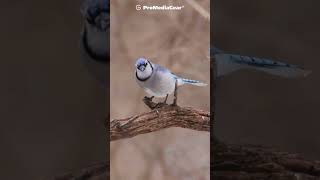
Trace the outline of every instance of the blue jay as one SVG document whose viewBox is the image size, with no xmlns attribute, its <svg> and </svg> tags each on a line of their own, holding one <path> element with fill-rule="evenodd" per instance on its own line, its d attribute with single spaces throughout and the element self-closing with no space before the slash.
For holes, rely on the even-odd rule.
<svg viewBox="0 0 320 180">
<path fill-rule="evenodd" d="M 109 0 L 85 0 L 81 9 L 81 13 L 83 17 L 84 21 L 83 30 L 81 34 L 81 49 L 82 59 L 91 74 L 92 73 L 105 87 L 107 84 L 107 67 L 108 69 L 107 63 L 110 58 L 109 46 L 110 47 L 109 37 L 110 27 L 110 4 Z"/>
<path fill-rule="evenodd" d="M 210 56 L 215 58 L 216 72 L 216 77 L 218 78 L 236 71 L 242 69 L 252 69 L 270 74 L 287 78 L 304 77 L 308 75 L 311 71 L 303 69 L 303 68 L 296 65 L 289 64 L 281 62 L 269 60 L 269 59 L 260 58 L 245 56 L 238 55 L 226 53 L 219 49 L 214 47 L 210 48 Z"/>
<path fill-rule="evenodd" d="M 136 66 L 135 74 L 137 83 L 149 94 L 151 95 L 150 100 L 151 100 L 155 97 L 165 97 L 165 101 L 162 103 L 166 103 L 169 94 L 174 93 L 174 100 L 173 105 L 176 105 L 177 99 L 177 88 L 185 84 L 189 84 L 197 86 L 204 86 L 208 85 L 199 81 L 195 80 L 186 79 L 179 77 L 166 68 L 159 65 L 151 62 L 145 58 L 140 58 L 136 61 L 135 68 Z M 149 97 L 144 97 L 147 98 Z"/>
</svg>

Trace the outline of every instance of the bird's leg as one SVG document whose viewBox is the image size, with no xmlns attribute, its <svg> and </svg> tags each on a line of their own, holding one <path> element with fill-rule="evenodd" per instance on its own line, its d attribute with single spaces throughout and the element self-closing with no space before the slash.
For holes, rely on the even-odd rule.
<svg viewBox="0 0 320 180">
<path fill-rule="evenodd" d="M 172 105 L 175 106 L 177 106 L 177 95 L 178 85 L 177 87 L 178 80 L 176 79 L 175 83 L 174 96 L 174 100 Z"/>
<path fill-rule="evenodd" d="M 163 103 L 166 104 L 167 99 L 169 94 L 167 94 L 165 99 Z"/>
<path fill-rule="evenodd" d="M 156 108 L 160 108 L 168 105 L 166 102 L 169 94 L 167 94 L 165 99 L 164 102 L 161 102 L 157 103 Z"/>
<path fill-rule="evenodd" d="M 168 105 L 166 102 L 169 94 L 167 94 L 165 99 L 164 102 L 160 102 L 156 104 L 156 108 L 160 108 Z"/>
</svg>

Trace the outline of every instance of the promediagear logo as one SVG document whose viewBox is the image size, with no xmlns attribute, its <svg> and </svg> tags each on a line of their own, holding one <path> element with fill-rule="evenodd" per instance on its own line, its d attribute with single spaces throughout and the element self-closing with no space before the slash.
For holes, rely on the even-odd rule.
<svg viewBox="0 0 320 180">
<path fill-rule="evenodd" d="M 137 11 L 141 10 L 141 5 L 136 5 L 136 10 L 139 10 Z"/>
<path fill-rule="evenodd" d="M 185 7 L 183 5 L 181 6 L 165 5 L 136 5 L 136 10 L 139 10 L 137 11 L 142 10 L 181 10 Z"/>
</svg>

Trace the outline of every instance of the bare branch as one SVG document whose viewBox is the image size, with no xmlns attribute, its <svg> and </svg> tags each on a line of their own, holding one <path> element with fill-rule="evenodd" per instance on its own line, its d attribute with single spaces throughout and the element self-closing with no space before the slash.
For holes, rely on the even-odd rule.
<svg viewBox="0 0 320 180">
<path fill-rule="evenodd" d="M 210 113 L 206 111 L 196 109 L 188 107 L 183 107 L 175 106 L 164 104 L 156 104 L 144 98 L 144 102 L 153 110 L 142 114 L 123 119 L 115 119 L 110 122 L 110 140 L 112 141 L 120 139 L 129 138 L 138 135 L 152 132 L 171 127 L 179 127 L 186 128 L 199 131 L 205 131 L 209 132 L 210 128 Z"/>
<path fill-rule="evenodd" d="M 320 161 L 305 160 L 301 155 L 284 152 L 281 152 L 273 148 L 255 145 L 234 145 L 218 142 L 214 142 L 213 147 L 214 154 L 213 169 L 213 175 L 214 179 L 242 179 L 246 180 L 253 179 L 263 179 L 292 180 L 305 180 L 303 179 L 314 180 L 319 179 L 320 175 Z"/>
</svg>

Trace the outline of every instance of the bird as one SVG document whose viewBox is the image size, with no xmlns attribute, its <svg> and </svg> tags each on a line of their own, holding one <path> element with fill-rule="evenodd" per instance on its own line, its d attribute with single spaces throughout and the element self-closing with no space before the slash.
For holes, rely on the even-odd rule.
<svg viewBox="0 0 320 180">
<path fill-rule="evenodd" d="M 215 71 L 216 78 L 219 78 L 225 76 L 242 69 L 252 69 L 263 72 L 269 74 L 286 78 L 293 78 L 304 77 L 310 74 L 311 72 L 310 70 L 306 70 L 303 68 L 297 65 L 290 64 L 283 62 L 271 60 L 269 59 L 238 55 L 237 54 L 227 53 L 222 50 L 215 47 L 210 47 L 210 56 L 214 58 L 216 67 Z"/>
<path fill-rule="evenodd" d="M 144 89 L 144 91 L 148 93 L 152 97 L 145 97 L 152 101 L 153 97 L 161 98 L 165 97 L 164 103 L 166 103 L 169 94 L 174 93 L 174 100 L 172 105 L 177 105 L 177 91 L 178 87 L 183 85 L 188 84 L 196 86 L 206 86 L 207 84 L 197 80 L 193 80 L 180 77 L 171 72 L 170 70 L 160 65 L 153 63 L 148 59 L 140 56 L 137 60 L 135 64 L 135 78 L 138 85 Z"/>
<path fill-rule="evenodd" d="M 88 70 L 100 83 L 105 88 L 108 84 L 108 63 L 110 60 L 110 34 L 109 36 L 110 28 L 110 4 L 109 0 L 85 0 L 82 5 L 80 10 L 84 22 L 83 25 L 80 40 L 80 44 L 81 58 Z"/>
</svg>

